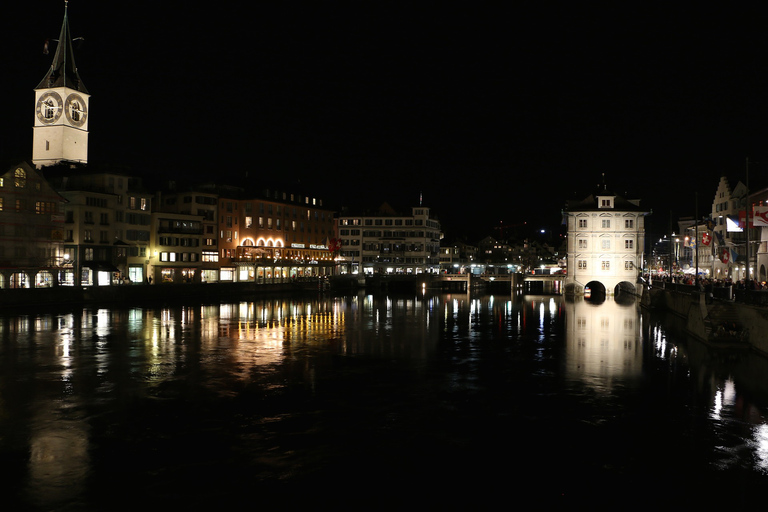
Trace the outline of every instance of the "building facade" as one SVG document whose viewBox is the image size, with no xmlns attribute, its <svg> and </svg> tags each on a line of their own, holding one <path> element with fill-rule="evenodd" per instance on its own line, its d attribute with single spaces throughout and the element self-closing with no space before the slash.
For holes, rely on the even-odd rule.
<svg viewBox="0 0 768 512">
<path fill-rule="evenodd" d="M 24 161 L 9 168 L 0 178 L 0 288 L 25 288 L 54 286 L 63 278 L 69 259 L 64 248 L 64 212 L 66 199 L 56 192 L 40 172 Z"/>
<path fill-rule="evenodd" d="M 607 294 L 615 294 L 617 286 L 632 292 L 636 292 L 636 284 L 643 268 L 643 252 L 645 244 L 645 217 L 649 212 L 643 210 L 639 205 L 639 200 L 628 200 L 604 188 L 582 200 L 569 201 L 564 214 L 567 221 L 567 268 L 566 293 L 578 294 L 583 293 L 587 287 L 592 291 L 602 291 Z"/>
<path fill-rule="evenodd" d="M 335 237 L 334 212 L 323 207 L 322 200 L 302 194 L 271 190 L 264 190 L 256 194 L 229 187 L 220 189 L 218 207 L 219 255 L 220 281 L 247 281 L 267 283 L 330 275 L 334 273 L 334 264 L 328 241 Z"/>
<path fill-rule="evenodd" d="M 432 215 L 429 208 L 422 206 L 412 207 L 409 213 L 398 213 L 385 203 L 376 212 L 352 214 L 346 212 L 339 215 L 338 222 L 339 239 L 341 244 L 338 261 L 340 273 L 373 275 L 374 274 L 415 274 L 427 272 L 438 273 L 440 266 L 440 241 L 442 237 L 440 221 Z"/>
</svg>

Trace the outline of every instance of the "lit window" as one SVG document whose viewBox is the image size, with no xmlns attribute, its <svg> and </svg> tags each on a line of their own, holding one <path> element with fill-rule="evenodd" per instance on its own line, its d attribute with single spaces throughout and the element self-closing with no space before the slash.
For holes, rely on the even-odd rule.
<svg viewBox="0 0 768 512">
<path fill-rule="evenodd" d="M 14 177 L 14 184 L 16 188 L 24 188 L 26 184 L 26 172 L 20 168 L 15 170 Z"/>
</svg>

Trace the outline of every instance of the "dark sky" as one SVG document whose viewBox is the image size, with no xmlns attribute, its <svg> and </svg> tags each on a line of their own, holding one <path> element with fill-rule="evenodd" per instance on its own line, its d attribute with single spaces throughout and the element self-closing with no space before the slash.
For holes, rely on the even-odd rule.
<svg viewBox="0 0 768 512">
<path fill-rule="evenodd" d="M 742 179 L 747 157 L 758 163 L 764 154 L 768 107 L 765 26 L 757 12 L 737 12 L 734 8 L 643 4 L 567 8 L 546 2 L 516 2 L 500 9 L 467 3 L 430 8 L 389 2 L 294 2 L 281 6 L 208 2 L 173 10 L 148 3 L 70 0 L 69 17 L 73 35 L 86 39 L 75 53 L 81 76 L 91 94 L 89 161 L 125 163 L 168 177 L 214 176 L 223 181 L 236 177 L 293 178 L 316 190 L 332 205 L 388 202 L 411 207 L 420 197 L 437 212 L 448 235 L 489 235 L 499 223 L 556 226 L 566 199 L 586 196 L 604 177 L 610 187 L 654 210 L 653 222 L 664 227 L 671 215 L 693 215 L 696 192 L 702 212 L 710 207 L 720 175 Z M 3 160 L 31 157 L 34 89 L 53 58 L 42 54 L 43 40 L 58 37 L 65 2 L 48 0 L 16 4 L 17 16 L 4 16 L 0 23 L 3 51 L 2 94 L 11 109 L 2 125 L 0 152 Z M 751 168 L 752 183 L 761 181 L 760 163 Z"/>
</svg>

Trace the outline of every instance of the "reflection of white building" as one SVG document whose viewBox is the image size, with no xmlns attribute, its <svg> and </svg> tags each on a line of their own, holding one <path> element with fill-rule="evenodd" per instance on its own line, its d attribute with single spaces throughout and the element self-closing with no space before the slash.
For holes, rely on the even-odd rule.
<svg viewBox="0 0 768 512">
<path fill-rule="evenodd" d="M 597 307 L 591 302 L 579 299 L 566 302 L 566 373 L 568 378 L 582 381 L 600 390 L 609 390 L 615 378 L 623 380 L 641 376 L 643 357 L 640 324 L 640 315 L 634 303 L 626 306 L 618 304 L 611 297 Z"/>
<path fill-rule="evenodd" d="M 602 287 L 606 293 L 612 294 L 618 285 L 625 289 L 634 293 L 637 279 L 643 267 L 643 250 L 645 242 L 644 218 L 649 212 L 643 210 L 639 205 L 639 200 L 628 200 L 604 188 L 582 200 L 569 201 L 564 214 L 567 220 L 567 270 L 566 293 L 580 294 L 586 286 L 594 291 Z"/>
</svg>

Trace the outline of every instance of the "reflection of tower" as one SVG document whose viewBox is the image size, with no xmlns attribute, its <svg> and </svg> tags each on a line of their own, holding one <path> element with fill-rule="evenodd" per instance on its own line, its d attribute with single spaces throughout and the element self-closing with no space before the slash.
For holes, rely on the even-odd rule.
<svg viewBox="0 0 768 512">
<path fill-rule="evenodd" d="M 63 162 L 87 162 L 89 94 L 78 74 L 74 59 L 72 40 L 68 23 L 67 8 L 65 3 L 65 12 L 57 47 L 51 67 L 42 80 L 35 89 L 36 114 L 34 124 L 33 147 L 33 162 L 38 168 Z"/>
<path fill-rule="evenodd" d="M 640 314 L 634 303 L 624 306 L 609 298 L 598 306 L 581 299 L 566 302 L 566 372 L 569 379 L 579 380 L 600 390 L 607 390 L 618 381 L 625 381 L 641 375 L 643 354 L 641 343 Z"/>
</svg>

